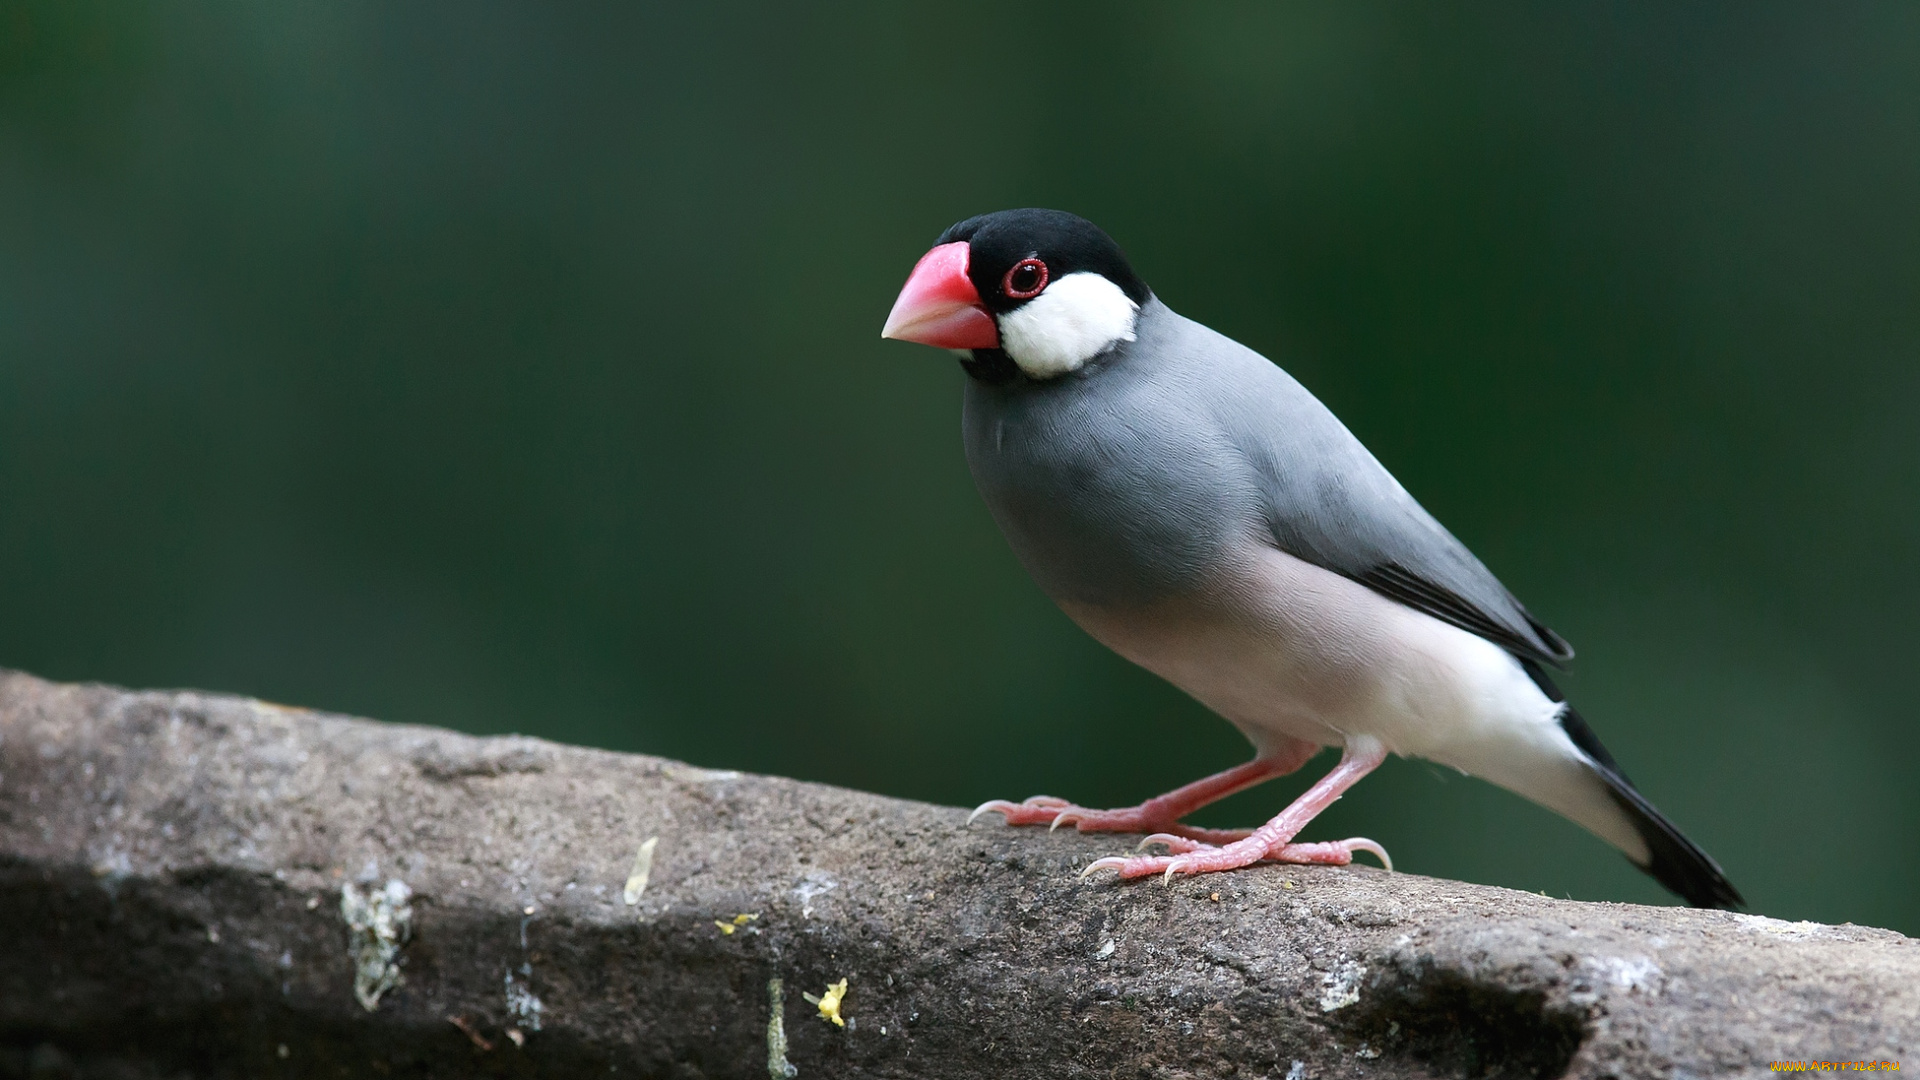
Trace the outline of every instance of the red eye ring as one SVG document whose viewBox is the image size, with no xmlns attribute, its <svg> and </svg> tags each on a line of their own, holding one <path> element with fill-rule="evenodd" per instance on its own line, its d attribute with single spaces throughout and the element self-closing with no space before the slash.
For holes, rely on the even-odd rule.
<svg viewBox="0 0 1920 1080">
<path fill-rule="evenodd" d="M 1021 260 L 1008 270 L 1002 281 L 1002 291 L 1008 298 L 1022 300 L 1036 296 L 1048 286 L 1049 272 L 1045 263 L 1038 258 L 1029 257 Z M 1023 288 L 1015 286 L 1017 277 L 1021 285 L 1030 286 Z"/>
</svg>

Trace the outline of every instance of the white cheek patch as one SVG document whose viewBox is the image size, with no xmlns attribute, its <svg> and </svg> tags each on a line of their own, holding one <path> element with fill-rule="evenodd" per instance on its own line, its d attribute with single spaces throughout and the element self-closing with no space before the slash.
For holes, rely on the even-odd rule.
<svg viewBox="0 0 1920 1080">
<path fill-rule="evenodd" d="M 1072 372 L 1119 341 L 1133 341 L 1138 307 L 1120 287 L 1096 272 L 1072 273 L 1052 282 L 1040 295 L 997 319 L 1002 348 L 1021 370 L 1031 378 L 1044 379 Z"/>
</svg>

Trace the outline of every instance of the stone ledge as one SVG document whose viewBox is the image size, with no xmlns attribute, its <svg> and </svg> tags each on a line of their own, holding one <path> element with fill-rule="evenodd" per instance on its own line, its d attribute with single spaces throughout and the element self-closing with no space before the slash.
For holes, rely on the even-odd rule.
<svg viewBox="0 0 1920 1080">
<path fill-rule="evenodd" d="M 133 692 L 0 674 L 0 1076 L 199 1077 L 483 1076 L 798 1077 L 1546 1077 L 1761 1076 L 1772 1059 L 1889 1060 L 1920 1068 L 1920 943 L 1888 931 L 1672 908 L 1582 903 L 1367 868 L 1270 867 L 1173 883 L 1075 882 L 1074 873 L 1117 839 L 964 824 L 965 812 L 810 784 L 513 738 L 482 739 L 191 692 Z M 837 1027 L 804 998 L 848 980 Z M 626 903 L 640 844 L 658 837 L 638 903 Z"/>
</svg>

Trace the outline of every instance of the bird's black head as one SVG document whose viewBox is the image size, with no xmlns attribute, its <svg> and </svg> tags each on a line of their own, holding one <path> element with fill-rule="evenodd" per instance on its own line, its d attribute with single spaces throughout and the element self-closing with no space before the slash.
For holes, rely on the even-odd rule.
<svg viewBox="0 0 1920 1080">
<path fill-rule="evenodd" d="M 1063 211 L 1029 207 L 980 215 L 956 223 L 943 232 L 935 245 L 966 241 L 972 251 L 967 272 L 983 303 L 994 313 L 1009 311 L 1037 297 L 1050 282 L 1080 272 L 1096 273 L 1116 285 L 1137 305 L 1144 304 L 1151 293 L 1134 272 L 1123 252 L 1107 233 L 1086 219 Z"/>
<path fill-rule="evenodd" d="M 973 376 L 994 382 L 1019 377 L 1045 380 L 1077 370 L 1092 358 L 1133 336 L 1134 319 L 1151 295 L 1115 242 L 1101 229 L 1075 214 L 1045 209 L 1018 209 L 977 216 L 950 226 L 917 265 L 887 321 L 883 336 L 969 352 L 962 362 Z"/>
</svg>

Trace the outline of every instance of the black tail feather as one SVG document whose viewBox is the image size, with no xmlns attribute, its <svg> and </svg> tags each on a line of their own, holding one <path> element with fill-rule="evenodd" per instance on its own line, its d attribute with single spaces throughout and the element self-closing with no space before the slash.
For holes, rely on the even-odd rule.
<svg viewBox="0 0 1920 1080">
<path fill-rule="evenodd" d="M 1576 746 L 1592 760 L 1596 774 L 1607 784 L 1609 797 L 1624 811 L 1650 852 L 1650 862 L 1640 868 L 1694 907 L 1728 909 L 1746 906 L 1743 897 L 1725 876 L 1719 865 L 1640 794 L 1593 732 L 1537 664 L 1521 660 L 1528 673 L 1549 697 L 1563 705 L 1559 723 Z"/>
<path fill-rule="evenodd" d="M 1643 868 L 1660 883 L 1695 907 L 1730 909 L 1746 906 L 1744 899 L 1712 858 L 1683 834 L 1620 775 L 1603 768 L 1595 770 L 1607 781 L 1609 795 L 1627 814 L 1651 853 L 1651 863 Z"/>
</svg>

